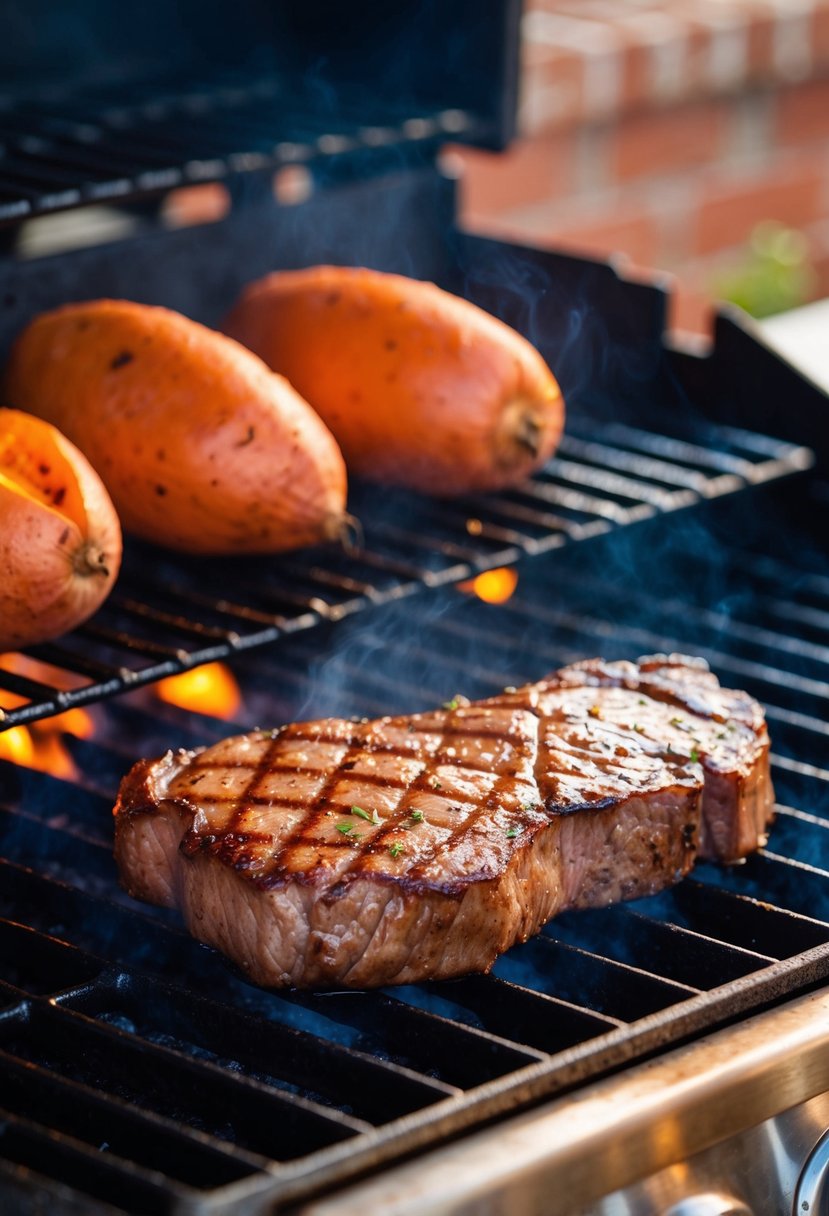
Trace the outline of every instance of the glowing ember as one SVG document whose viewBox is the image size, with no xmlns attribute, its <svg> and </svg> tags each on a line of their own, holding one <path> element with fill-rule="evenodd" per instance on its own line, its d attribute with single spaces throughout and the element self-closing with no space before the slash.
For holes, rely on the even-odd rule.
<svg viewBox="0 0 829 1216">
<path fill-rule="evenodd" d="M 157 697 L 167 703 L 209 716 L 227 720 L 232 718 L 241 707 L 241 696 L 237 682 L 228 668 L 220 663 L 209 663 L 160 681 L 156 687 Z"/>
<path fill-rule="evenodd" d="M 518 575 L 515 569 L 510 567 L 503 567 L 487 571 L 466 582 L 459 584 L 459 589 L 467 593 L 475 595 L 485 602 L 495 604 L 505 603 L 513 594 L 518 582 Z"/>
</svg>

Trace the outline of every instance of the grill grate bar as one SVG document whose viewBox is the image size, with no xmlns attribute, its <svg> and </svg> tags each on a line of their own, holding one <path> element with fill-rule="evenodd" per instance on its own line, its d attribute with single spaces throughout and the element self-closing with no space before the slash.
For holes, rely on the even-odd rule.
<svg viewBox="0 0 829 1216">
<path fill-rule="evenodd" d="M 105 1141 L 100 1151 L 65 1133 L 55 1133 L 27 1120 L 12 1115 L 0 1106 L 0 1118 L 3 1122 L 3 1157 L 37 1176 L 53 1177 L 81 1192 L 120 1207 L 125 1199 L 125 1187 L 129 1188 L 127 1201 L 130 1211 L 148 1214 L 169 1212 L 171 1203 L 187 1202 L 193 1195 L 192 1191 L 109 1152 Z"/>
<path fill-rule="evenodd" d="M 793 807 L 779 804 L 775 807 L 777 816 L 790 817 L 823 829 L 829 828 L 829 822 L 825 819 Z"/>
<path fill-rule="evenodd" d="M 771 759 L 774 766 L 781 770 L 791 773 L 816 779 L 824 783 L 829 782 L 829 770 L 812 764 L 799 761 L 793 758 L 772 753 Z"/>
<path fill-rule="evenodd" d="M 500 956 L 493 967 L 493 974 L 529 989 L 563 997 L 573 1002 L 580 1000 L 602 1015 L 631 1023 L 699 993 L 699 989 L 652 973 L 641 968 L 613 960 L 603 955 L 558 941 L 546 931 L 525 944 L 519 955 L 513 952 Z"/>
<path fill-rule="evenodd" d="M 703 472 L 711 469 L 715 475 L 723 472 L 737 475 L 744 480 L 753 481 L 768 461 L 790 461 L 805 470 L 813 465 L 813 457 L 809 449 L 773 439 L 759 433 L 726 426 L 717 426 L 718 444 L 708 446 L 698 442 L 662 432 L 652 432 L 621 423 L 604 422 L 601 429 L 604 443 L 658 457 L 671 463 L 683 464 Z M 589 428 L 580 427 L 582 433 L 590 434 Z"/>
<path fill-rule="evenodd" d="M 227 1184 L 265 1168 L 266 1160 L 229 1146 L 194 1129 L 184 1129 L 177 1122 L 132 1104 L 36 1066 L 22 1063 L 1 1052 L 4 1086 L 3 1102 L 9 1114 L 75 1137 L 98 1147 L 106 1140 L 110 1150 L 122 1157 L 191 1187 L 207 1189 Z"/>
<path fill-rule="evenodd" d="M 230 646 L 235 646 L 240 638 L 235 631 L 208 625 L 199 620 L 193 620 L 176 613 L 164 612 L 145 603 L 129 598 L 117 596 L 113 603 L 116 609 L 140 620 L 149 622 L 153 625 L 169 629 L 175 633 L 197 638 L 225 642 Z"/>
<path fill-rule="evenodd" d="M 139 1040 L 113 1024 L 92 1020 L 63 1006 L 59 1009 L 33 1003 L 25 1028 L 6 1022 L 0 1034 L 0 1045 L 16 1058 L 44 1064 L 50 1071 L 61 1071 L 99 1089 L 113 1091 L 222 1141 L 228 1140 L 227 1110 L 237 1111 L 230 1142 L 260 1156 L 275 1160 L 289 1159 L 371 1129 L 370 1125 L 341 1111 L 334 1112 L 303 1096 L 269 1088 L 247 1076 L 204 1059 L 196 1061 L 162 1044 Z"/>
<path fill-rule="evenodd" d="M 630 481 L 643 477 L 656 486 L 662 486 L 682 490 L 690 490 L 700 497 L 710 496 L 712 480 L 715 487 L 734 486 L 740 481 L 735 472 L 724 475 L 737 479 L 727 483 L 719 476 L 712 478 L 698 468 L 648 455 L 642 452 L 599 442 L 594 439 L 582 439 L 572 435 L 565 435 L 558 449 L 584 465 L 604 469 L 628 475 Z"/>
<path fill-rule="evenodd" d="M 731 613 L 710 609 L 686 599 L 678 600 L 667 597 L 660 601 L 657 610 L 635 587 L 628 590 L 631 604 L 635 606 L 635 617 L 641 619 L 646 610 L 650 618 L 657 612 L 659 617 L 670 620 L 679 613 L 684 616 L 690 613 L 693 620 L 709 627 L 712 631 L 752 643 L 759 650 L 772 649 L 803 656 L 827 664 L 826 643 L 829 639 L 829 608 L 826 615 L 807 606 L 800 605 L 792 600 L 767 599 L 755 592 L 750 601 L 745 601 L 745 582 L 734 580 L 734 596 L 739 596 Z M 561 577 L 570 592 L 568 602 L 584 599 L 588 602 L 604 585 L 590 572 L 580 572 L 577 578 L 564 571 Z M 810 623 L 817 633 L 817 643 L 812 643 L 792 632 L 792 626 Z M 759 623 L 768 616 L 776 618 L 776 627 L 770 630 Z M 800 581 L 793 570 L 787 570 L 786 576 L 793 587 Z M 745 622 L 741 617 L 748 610 L 754 619 Z M 694 556 L 689 553 L 689 561 L 694 562 Z"/>
<path fill-rule="evenodd" d="M 74 705 L 83 705 L 202 663 L 275 642 L 283 633 L 293 633 L 450 582 L 460 582 L 476 572 L 515 563 L 524 555 L 538 555 L 697 501 L 698 493 L 682 486 L 670 492 L 647 478 L 657 457 L 660 477 L 667 477 L 662 465 L 675 461 L 680 482 L 687 478 L 689 462 L 706 479 L 709 468 L 733 470 L 736 457 L 717 448 L 717 430 L 712 431 L 712 448 L 623 429 L 620 436 L 646 453 L 643 471 L 634 479 L 631 453 L 621 444 L 609 447 L 602 467 L 558 456 L 538 476 L 515 492 L 470 499 L 451 506 L 401 495 L 383 496 L 383 522 L 375 531 L 368 522 L 378 514 L 376 492 L 367 487 L 357 487 L 357 507 L 367 521 L 365 542 L 350 554 L 318 553 L 253 563 L 240 559 L 232 599 L 219 584 L 210 561 L 169 558 L 141 544 L 127 553 L 121 584 L 97 616 L 48 653 L 56 663 L 76 638 L 90 655 L 84 672 L 92 681 L 81 688 L 72 687 L 74 659 L 68 662 L 67 688 L 29 688 L 24 705 L 4 711 L 2 727 L 33 721 Z M 772 461 L 778 475 L 799 470 L 809 458 L 806 451 L 774 440 L 744 436 L 739 460 L 757 470 Z M 802 656 L 814 653 L 809 644 L 788 643 Z M 412 535 L 417 543 L 401 552 L 397 545 Z M 731 492 L 737 486 L 717 483 L 716 493 Z M 731 431 L 719 447 L 734 446 Z M 734 660 L 731 668 L 741 675 L 746 671 Z"/>
<path fill-rule="evenodd" d="M 528 1046 L 518 1044 L 470 1025 L 462 1025 L 435 1013 L 411 1006 L 389 993 L 355 993 L 320 995 L 296 993 L 295 1003 L 357 1028 L 360 1042 L 371 1043 L 373 1051 L 386 1055 L 416 1072 L 437 1074 L 446 1083 L 464 1089 L 542 1059 L 541 1054 Z"/>
<path fill-rule="evenodd" d="M 50 699 L 56 696 L 57 692 L 56 688 L 45 683 L 0 667 L 0 689 L 29 699 Z"/>
<path fill-rule="evenodd" d="M 695 869 L 695 875 L 685 879 L 680 885 L 647 900 L 644 906 L 667 917 L 671 923 L 739 948 L 754 951 L 759 943 L 774 958 L 782 960 L 829 942 L 829 924 L 789 908 L 784 909 L 716 883 L 703 883 L 699 876 L 701 871 Z"/>
<path fill-rule="evenodd" d="M 774 961 L 771 955 L 732 944 L 727 945 L 706 934 L 654 918 L 628 907 L 618 905 L 607 909 L 593 911 L 574 919 L 572 915 L 557 918 L 545 931 L 547 935 L 567 944 L 583 946 L 612 959 L 698 990 L 708 991 L 732 980 L 762 969 Z"/>
<path fill-rule="evenodd" d="M 681 640 L 674 635 L 660 635 L 654 631 L 616 623 L 598 618 L 521 601 L 508 601 L 506 609 L 517 614 L 525 614 L 556 627 L 565 628 L 578 636 L 592 635 L 603 642 L 610 638 L 616 650 L 624 645 L 635 648 L 642 654 L 657 650 L 669 653 L 687 649 L 689 639 Z M 766 662 L 744 660 L 728 652 L 706 646 L 706 653 L 711 663 L 719 672 L 751 683 L 790 690 L 821 700 L 827 696 L 827 686 L 825 681 L 816 680 L 771 666 Z"/>
<path fill-rule="evenodd" d="M 287 1082 L 305 1068 L 306 1089 L 316 1086 L 345 1098 L 348 1085 L 353 1085 L 352 1102 L 373 1106 L 372 1119 L 385 1122 L 403 1109 L 432 1103 L 458 1093 L 458 1087 L 434 1077 L 435 1058 L 429 1058 L 428 1047 L 417 1047 L 424 1055 L 424 1070 L 413 1069 L 383 1055 L 368 1055 L 350 1043 L 347 1048 L 276 1020 L 262 1026 L 237 1010 L 229 1009 L 158 979 L 151 981 L 121 967 L 114 979 L 101 972 L 109 964 L 64 941 L 53 941 L 48 935 L 52 905 L 60 909 L 67 894 L 55 877 L 35 876 L 5 865 L 6 890 L 20 913 L 25 912 L 33 928 L 6 925 L 13 938 L 0 938 L 12 945 L 16 934 L 28 934 L 30 955 L 23 975 L 16 954 L 0 951 L 2 966 L 10 966 L 28 996 L 56 996 L 55 981 L 68 989 L 50 1015 L 61 1021 L 64 1009 L 76 1009 L 86 1023 L 102 1010 L 123 1011 L 126 1019 L 158 1027 L 166 1009 L 174 1007 L 176 1024 L 187 1028 L 188 1035 L 202 1035 L 202 1043 L 215 1042 L 223 1025 L 228 1028 L 227 1045 L 249 1057 L 256 1051 L 273 1066 L 280 1058 L 288 1070 Z M 120 943 L 136 942 L 140 958 L 151 957 L 154 967 L 197 979 L 202 950 L 189 938 L 99 896 L 77 893 L 73 922 L 88 924 L 93 946 L 106 946 L 110 927 Z M 480 1057 L 487 1078 L 503 1064 L 488 1058 L 498 1051 L 498 1038 L 465 1027 L 457 1039 L 457 1051 L 468 1054 L 467 1079 L 477 1077 L 474 1057 Z M 390 1001 L 388 1040 L 393 1047 L 397 1031 L 403 1043 L 419 1040 L 435 1023 L 427 1014 L 409 1016 L 401 1002 Z M 360 1033 L 361 1007 L 346 1004 L 337 1011 Z M 222 990 L 222 967 L 210 967 L 204 989 L 213 992 Z M 328 997 L 315 998 L 324 1023 L 333 1007 Z M 116 1021 L 108 1036 L 122 1044 L 125 1034 Z M 533 1052 L 518 1054 L 520 1064 L 539 1057 Z M 377 1107 L 381 1095 L 389 1110 Z M 374 1098 L 370 1088 L 382 1080 Z M 285 1004 L 283 1012 L 291 1015 L 292 1004 Z M 45 916 L 42 928 L 33 927 Z M 116 951 L 123 959 L 124 947 Z M 152 1008 L 150 994 L 158 1007 Z"/>
<path fill-rule="evenodd" d="M 87 654 L 71 650 L 67 646 L 53 643 L 43 643 L 27 649 L 28 655 L 37 662 L 41 662 L 71 675 L 87 676 L 106 685 L 109 681 L 122 678 L 122 671 L 110 664 L 101 662 Z"/>
<path fill-rule="evenodd" d="M 298 108 L 294 89 L 290 108 L 284 104 L 277 79 L 264 79 L 252 84 L 241 82 L 228 89 L 218 81 L 205 82 L 197 90 L 173 90 L 161 99 L 154 84 L 150 91 L 140 90 L 133 105 L 111 105 L 104 95 L 70 98 L 4 108 L 0 149 L 0 181 L 7 179 L 7 197 L 0 205 L 0 221 L 19 217 L 21 205 L 40 213 L 76 206 L 82 202 L 159 193 L 184 180 L 199 181 L 272 170 L 280 166 L 415 144 L 437 146 L 450 137 L 474 138 L 482 123 L 463 110 L 437 110 L 380 128 L 363 126 L 340 105 L 335 125 L 329 112 L 313 118 Z M 291 140 L 278 138 L 281 131 L 291 131 Z M 65 187 L 59 191 L 50 187 L 57 181 Z"/>
<path fill-rule="evenodd" d="M 434 558 L 445 558 L 452 562 L 462 562 L 457 577 L 462 578 L 472 571 L 483 558 L 480 551 L 469 546 L 441 538 L 426 531 L 416 532 L 389 524 L 381 522 L 374 526 L 372 533 L 373 538 L 388 542 L 389 546 L 398 551 L 409 550 L 416 554 L 424 552 Z M 429 572 L 434 577 L 436 572 L 430 568 Z M 458 569 L 450 566 L 448 570 Z"/>
<path fill-rule="evenodd" d="M 458 1094 L 458 1088 L 353 1049 L 346 1049 L 286 1026 L 266 1025 L 222 1005 L 173 987 L 133 976 L 118 975 L 117 982 L 104 988 L 100 984 L 62 1002 L 88 1017 L 111 1020 L 143 1040 L 176 1040 L 176 1049 L 204 1059 L 224 1057 L 233 1043 L 236 1070 L 280 1091 L 287 1086 L 312 1095 L 320 1109 L 331 1107 L 370 1124 L 382 1124 L 416 1109 Z"/>
</svg>

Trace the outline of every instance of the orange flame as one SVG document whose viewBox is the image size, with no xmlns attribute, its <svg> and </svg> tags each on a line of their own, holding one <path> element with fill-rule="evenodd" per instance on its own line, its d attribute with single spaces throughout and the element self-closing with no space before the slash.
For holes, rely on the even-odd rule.
<svg viewBox="0 0 829 1216">
<path fill-rule="evenodd" d="M 157 696 L 165 702 L 181 708 L 224 720 L 232 719 L 240 709 L 242 701 L 240 690 L 234 676 L 224 664 L 213 662 L 164 679 L 156 687 Z"/>
<path fill-rule="evenodd" d="M 93 734 L 94 726 L 91 715 L 82 709 L 74 708 L 50 718 L 33 723 L 31 727 L 22 725 L 10 728 L 0 734 L 0 758 L 68 780 L 76 780 L 78 776 L 77 768 L 61 737 L 64 733 L 80 738 L 88 738 Z M 21 704 L 22 699 L 14 698 Z"/>
<path fill-rule="evenodd" d="M 78 738 L 88 738 L 94 733 L 94 719 L 85 709 L 73 708 L 34 723 L 30 726 L 16 726 L 0 732 L 0 759 L 45 772 L 66 780 L 78 780 L 78 771 L 62 737 L 67 734 Z M 80 687 L 84 682 L 82 677 L 72 675 L 41 661 L 16 653 L 0 654 L 0 668 L 34 680 L 68 689 Z M 29 703 L 26 697 L 4 690 L 0 694 L 0 709 L 13 709 Z"/>
<path fill-rule="evenodd" d="M 505 603 L 514 593 L 518 583 L 518 575 L 515 569 L 510 567 L 502 567 L 481 573 L 473 579 L 459 584 L 459 589 L 464 592 L 475 595 L 485 602 L 493 604 Z"/>
</svg>

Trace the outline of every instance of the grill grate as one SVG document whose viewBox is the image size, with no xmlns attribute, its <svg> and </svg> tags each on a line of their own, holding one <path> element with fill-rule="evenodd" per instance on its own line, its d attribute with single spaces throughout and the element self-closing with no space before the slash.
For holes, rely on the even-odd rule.
<svg viewBox="0 0 829 1216">
<path fill-rule="evenodd" d="M 560 916 L 533 940 L 501 957 L 490 976 L 364 993 L 270 994 L 251 987 L 182 932 L 174 914 L 133 904 L 117 887 L 111 855 L 110 809 L 117 780 L 135 757 L 128 740 L 141 739 L 141 753 L 216 739 L 234 728 L 157 703 L 148 688 L 98 707 L 95 739 L 67 741 L 79 770 L 72 782 L 1 764 L 0 1051 L 7 1184 L 50 1191 L 69 1186 L 95 1206 L 140 1212 L 256 1210 L 299 1198 L 526 1102 L 567 1088 L 829 976 L 829 773 L 821 762 L 829 717 L 829 582 L 817 559 L 770 559 L 749 547 L 722 553 L 697 519 L 684 538 L 677 528 L 670 558 L 652 548 L 646 531 L 630 532 L 632 550 L 574 545 L 553 564 L 522 562 L 517 593 L 498 607 L 446 588 L 414 625 L 404 603 L 355 617 L 233 663 L 245 691 L 245 726 L 256 724 L 263 705 L 273 718 L 422 709 L 459 690 L 477 697 L 571 659 L 600 652 L 612 657 L 681 646 L 707 656 L 725 683 L 738 681 L 768 706 L 779 810 L 768 848 L 731 870 L 703 864 L 678 887 L 638 903 Z M 682 616 L 668 591 L 682 577 Z"/>
<path fill-rule="evenodd" d="M 94 702 L 196 665 L 267 644 L 326 622 L 335 622 L 372 606 L 389 603 L 507 565 L 776 479 L 809 468 L 812 458 L 808 449 L 728 427 L 712 427 L 704 442 L 654 433 L 619 424 L 603 425 L 601 443 L 593 439 L 590 419 L 573 417 L 557 455 L 541 473 L 514 491 L 451 502 L 416 500 L 410 495 L 383 495 L 381 523 L 376 491 L 360 487 L 351 506 L 365 525 L 365 540 L 348 553 L 321 549 L 280 559 L 225 563 L 175 558 L 134 543 L 127 546 L 125 566 L 114 594 L 92 621 L 56 643 L 29 648 L 27 655 L 49 666 L 35 677 L 14 661 L 0 664 L 0 722 L 6 728 Z"/>
<path fill-rule="evenodd" d="M 26 102 L 0 101 L 0 225 L 89 204 L 127 204 L 186 185 L 273 172 L 287 165 L 314 165 L 325 160 L 328 173 L 336 162 L 360 159 L 362 174 L 368 172 L 371 158 L 381 164 L 414 148 L 421 155 L 432 154 L 450 139 L 474 139 L 488 133 L 488 124 L 463 109 L 428 109 L 419 114 L 386 112 L 382 125 L 368 125 L 343 101 L 319 114 L 320 99 L 303 95 L 301 87 L 269 74 L 253 80 L 248 75 L 219 74 L 166 88 L 135 89 L 131 102 L 121 81 L 116 89 Z"/>
</svg>

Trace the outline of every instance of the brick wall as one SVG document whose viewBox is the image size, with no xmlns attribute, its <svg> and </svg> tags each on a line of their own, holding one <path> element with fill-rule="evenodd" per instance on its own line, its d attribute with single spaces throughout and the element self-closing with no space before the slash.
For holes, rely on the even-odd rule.
<svg viewBox="0 0 829 1216">
<path fill-rule="evenodd" d="M 809 297 L 829 295 L 829 0 L 538 0 L 527 0 L 524 22 L 520 139 L 503 155 L 455 149 L 463 170 L 462 206 L 465 222 L 475 229 L 603 256 L 622 254 L 637 267 L 666 269 L 676 276 L 672 323 L 676 329 L 706 330 L 711 299 L 726 272 L 746 263 L 746 241 L 757 223 L 774 220 L 805 233 L 812 277 L 806 290 Z"/>
</svg>

